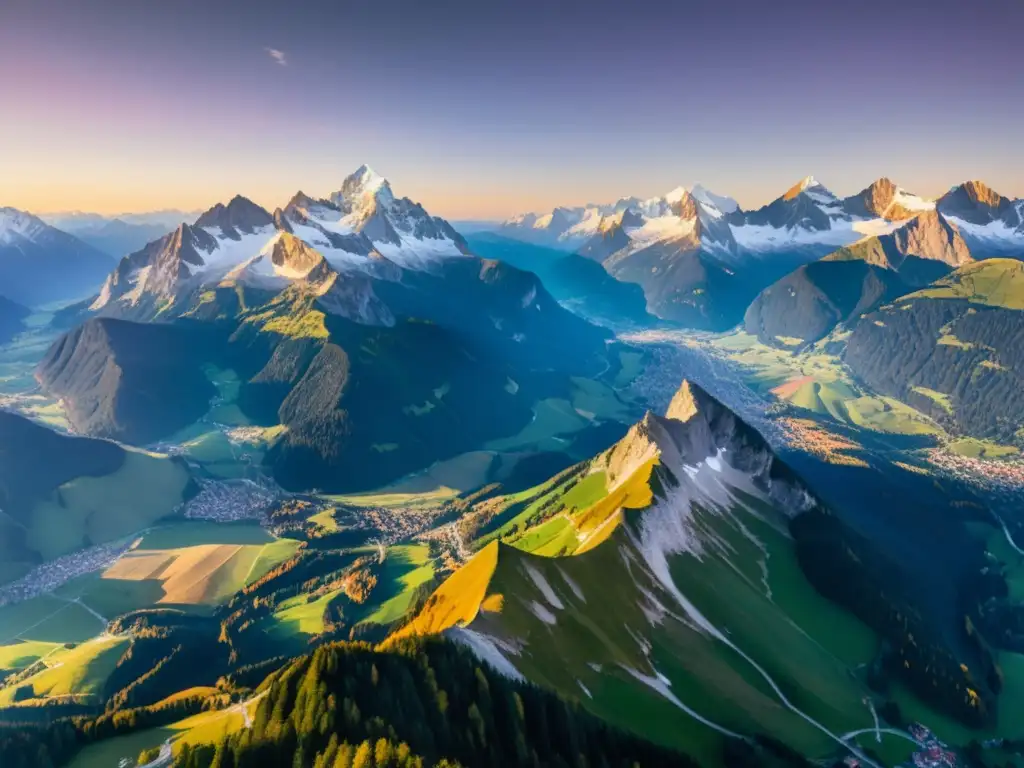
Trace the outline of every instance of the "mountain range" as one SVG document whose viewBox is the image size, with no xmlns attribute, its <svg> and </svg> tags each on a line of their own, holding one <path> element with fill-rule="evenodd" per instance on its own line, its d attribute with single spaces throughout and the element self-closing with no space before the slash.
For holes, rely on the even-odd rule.
<svg viewBox="0 0 1024 768">
<path fill-rule="evenodd" d="M 0 764 L 332 767 L 337 766 L 569 765 L 803 768 L 810 764 L 895 768 L 948 754 L 924 722 L 963 755 L 992 754 L 1000 767 L 1024 737 L 1024 608 L 1013 489 L 974 482 L 973 465 L 942 465 L 961 435 L 1012 454 L 1024 440 L 1024 278 L 1022 206 L 973 181 L 929 202 L 883 179 L 843 199 L 809 176 L 757 211 L 700 187 L 512 220 L 494 230 L 462 234 L 363 165 L 322 198 L 298 191 L 271 211 L 240 194 L 177 222 L 154 220 L 145 240 L 81 280 L 47 326 L 36 302 L 0 296 L 0 344 L 20 334 L 0 365 Z M 91 247 L 24 213 L 8 214 L 28 280 L 46 242 L 60 270 Z M 927 431 L 887 432 L 862 418 L 874 406 L 893 423 L 911 409 Z M 1019 462 L 984 464 L 997 482 L 1019 470 Z"/>
<path fill-rule="evenodd" d="M 195 220 L 202 211 L 185 211 L 170 209 L 144 213 L 125 213 L 113 215 L 104 215 L 79 211 L 47 214 L 41 217 L 50 225 L 74 236 L 101 251 L 117 258 L 137 250 L 149 242 L 173 230 L 182 222 Z"/>
<path fill-rule="evenodd" d="M 143 444 L 166 437 L 196 420 L 213 394 L 202 370 L 210 364 L 232 367 L 243 378 L 238 404 L 253 423 L 281 430 L 266 459 L 278 481 L 289 488 L 374 488 L 407 473 L 520 430 L 532 420 L 534 402 L 567 391 L 570 377 L 606 369 L 609 334 L 562 308 L 533 274 L 471 255 L 464 240 L 446 221 L 429 215 L 418 203 L 395 196 L 388 181 L 362 166 L 325 200 L 299 193 L 272 213 L 239 195 L 120 260 L 97 295 L 69 311 L 62 321 L 79 323 L 54 344 L 36 372 L 41 385 L 64 400 L 76 431 Z M 144 406 L 156 398 L 163 404 L 157 413 Z"/>
<path fill-rule="evenodd" d="M 78 299 L 93 292 L 114 263 L 111 257 L 73 236 L 49 225 L 33 215 L 9 207 L 0 209 L 0 295 L 26 306 Z"/>
<path fill-rule="evenodd" d="M 643 287 L 649 312 L 661 318 L 699 329 L 723 330 L 739 323 L 750 304 L 762 290 L 795 270 L 839 250 L 878 238 L 917 236 L 909 230 L 894 236 L 894 231 L 923 214 L 937 214 L 956 229 L 962 242 L 975 258 L 1020 254 L 1024 248 L 1024 201 L 1011 201 L 974 180 L 957 186 L 935 201 L 924 200 L 883 177 L 852 197 L 839 198 L 812 177 L 806 177 L 768 205 L 745 212 L 730 198 L 713 194 L 701 187 L 679 188 L 663 197 L 646 200 L 627 198 L 608 206 L 556 209 L 548 215 L 520 215 L 503 223 L 498 232 L 506 237 L 566 249 L 595 260 L 618 279 Z M 904 241 L 904 250 L 914 245 Z"/>
</svg>

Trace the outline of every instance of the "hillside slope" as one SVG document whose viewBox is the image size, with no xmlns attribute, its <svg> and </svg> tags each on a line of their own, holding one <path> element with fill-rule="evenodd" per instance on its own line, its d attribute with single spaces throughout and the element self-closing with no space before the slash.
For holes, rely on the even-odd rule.
<svg viewBox="0 0 1024 768">
<path fill-rule="evenodd" d="M 0 294 L 28 306 L 78 299 L 96 290 L 113 265 L 113 261 L 109 256 L 75 237 L 49 225 L 31 214 L 11 208 L 0 207 Z"/>
<path fill-rule="evenodd" d="M 109 441 L 63 435 L 16 414 L 0 411 L 0 540 L 0 561 L 8 570 L 0 570 L 0 582 L 17 575 L 17 570 L 86 546 L 104 543 L 134 533 L 159 518 L 170 514 L 191 492 L 190 474 L 183 461 L 131 452 Z M 140 500 L 143 491 L 157 494 Z"/>
<path fill-rule="evenodd" d="M 930 415 L 953 431 L 1002 443 L 1024 444 L 1024 360 L 1020 351 L 1024 342 L 1024 265 L 1015 260 L 993 259 L 967 265 L 934 284 L 906 296 L 865 316 L 855 327 L 848 341 L 844 358 L 857 377 L 876 390 L 899 398 Z"/>
<path fill-rule="evenodd" d="M 903 594 L 887 592 L 892 564 L 830 514 L 755 432 L 698 387 L 685 383 L 663 418 L 648 414 L 622 441 L 575 474 L 560 476 L 544 489 L 541 503 L 502 511 L 501 541 L 483 534 L 480 552 L 436 591 L 405 634 L 447 634 L 511 675 L 520 675 L 576 698 L 592 712 L 665 745 L 689 745 L 700 758 L 715 754 L 734 735 L 770 735 L 813 759 L 848 753 L 838 735 L 871 725 L 870 690 L 855 668 L 872 663 L 880 636 L 895 645 L 895 653 L 930 658 L 931 673 L 916 673 L 916 659 L 903 671 L 907 686 L 931 691 L 934 674 L 944 682 L 932 698 L 968 721 L 980 716 L 956 696 L 957 685 L 974 685 L 990 714 L 996 695 L 984 682 L 966 681 L 957 659 L 922 616 L 913 630 L 918 645 L 909 644 L 892 615 L 913 610 Z M 835 587 L 815 552 L 843 571 L 844 583 L 858 585 L 850 594 Z M 970 667 L 985 669 L 984 654 L 972 650 Z"/>
<path fill-rule="evenodd" d="M 29 309 L 0 295 L 0 345 L 5 344 L 25 328 L 24 321 L 30 313 Z"/>
<path fill-rule="evenodd" d="M 647 313 L 643 290 L 638 286 L 618 281 L 606 272 L 600 264 L 577 254 L 485 233 L 467 238 L 471 251 L 484 257 L 503 261 L 520 269 L 536 273 L 546 288 L 557 300 L 585 317 L 609 324 L 634 323 L 650 324 L 657 321 Z"/>
<path fill-rule="evenodd" d="M 779 346 L 813 343 L 823 338 L 839 325 L 855 322 L 861 315 L 894 298 L 938 279 L 973 259 L 958 229 L 936 211 L 926 211 L 887 234 L 869 237 L 834 252 L 820 260 L 801 267 L 763 290 L 750 305 L 745 314 L 746 330 L 768 345 Z"/>
</svg>

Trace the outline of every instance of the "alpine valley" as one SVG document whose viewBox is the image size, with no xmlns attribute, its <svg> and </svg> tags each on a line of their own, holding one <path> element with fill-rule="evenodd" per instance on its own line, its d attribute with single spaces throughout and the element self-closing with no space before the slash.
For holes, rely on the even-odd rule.
<svg viewBox="0 0 1024 768">
<path fill-rule="evenodd" d="M 956 766 L 1002 768 L 1024 755 L 1024 207 L 974 180 L 927 200 L 883 178 L 844 198 L 810 177 L 752 211 L 699 185 L 645 198 L 535 212 L 461 233 L 364 165 L 320 197 L 300 192 L 268 209 L 239 194 L 204 211 L 105 216 L 0 210 L 0 766 L 183 768 L 481 766 L 623 767 Z"/>
</svg>

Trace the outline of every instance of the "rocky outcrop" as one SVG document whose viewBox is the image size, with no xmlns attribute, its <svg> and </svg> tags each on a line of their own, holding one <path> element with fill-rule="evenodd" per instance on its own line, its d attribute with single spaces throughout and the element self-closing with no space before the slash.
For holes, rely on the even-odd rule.
<svg viewBox="0 0 1024 768">
<path fill-rule="evenodd" d="M 730 409 L 693 382 L 684 380 L 662 418 L 649 412 L 609 452 L 607 467 L 610 489 L 623 482 L 647 462 L 656 459 L 676 484 L 688 482 L 687 476 L 698 466 L 706 463 L 729 467 L 745 477 L 742 481 L 732 478 L 733 482 L 746 482 L 766 494 L 791 516 L 815 507 L 819 503 L 812 493 L 786 465 L 778 459 L 763 437 Z"/>
<path fill-rule="evenodd" d="M 941 263 L 951 270 L 973 261 L 968 247 L 957 228 L 936 211 L 928 211 L 917 216 L 907 223 L 889 234 L 865 239 L 851 246 L 845 247 L 826 257 L 823 261 L 837 261 L 860 260 L 872 265 L 898 272 L 902 271 L 908 260 L 916 259 Z M 920 284 L 930 282 L 941 275 L 936 275 Z M 910 278 L 913 283 L 921 282 Z"/>
</svg>

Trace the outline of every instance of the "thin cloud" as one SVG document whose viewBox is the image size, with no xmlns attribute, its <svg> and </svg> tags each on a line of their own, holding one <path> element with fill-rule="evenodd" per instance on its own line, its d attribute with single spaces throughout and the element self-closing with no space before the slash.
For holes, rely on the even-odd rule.
<svg viewBox="0 0 1024 768">
<path fill-rule="evenodd" d="M 281 66 L 287 66 L 288 64 L 287 57 L 284 51 L 268 47 L 264 49 L 274 61 Z"/>
</svg>

